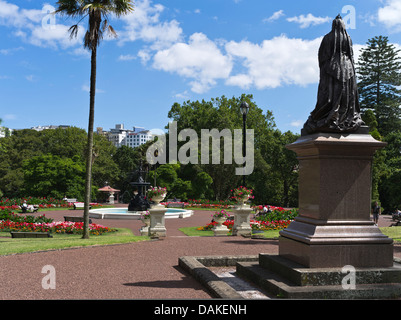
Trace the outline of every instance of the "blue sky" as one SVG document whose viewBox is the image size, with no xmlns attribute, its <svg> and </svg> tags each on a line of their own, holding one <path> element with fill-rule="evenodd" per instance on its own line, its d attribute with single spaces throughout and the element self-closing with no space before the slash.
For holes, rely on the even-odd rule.
<svg viewBox="0 0 401 320">
<path fill-rule="evenodd" d="M 401 0 L 346 0 L 342 1 L 302 0 L 297 1 L 239 0 L 136 0 L 136 10 L 131 14 L 118 20 L 113 17 L 111 24 L 120 36 L 116 39 L 106 37 L 98 50 L 98 64 L 95 127 L 112 128 L 118 123 L 123 123 L 126 127 L 141 126 L 148 129 L 163 128 L 168 122 L 167 114 L 174 102 L 182 103 L 187 100 L 207 100 L 224 95 L 228 97 L 239 96 L 243 93 L 253 94 L 255 102 L 262 110 L 272 110 L 278 128 L 283 131 L 289 130 L 299 133 L 302 125 L 315 105 L 319 78 L 317 51 L 322 37 L 331 30 L 331 22 L 340 12 L 348 25 L 356 56 L 368 39 L 380 35 L 388 36 L 391 43 L 401 47 Z M 90 59 L 89 52 L 83 49 L 82 42 L 86 21 L 82 23 L 78 38 L 71 41 L 66 31 L 75 22 L 59 16 L 52 18 L 48 13 L 57 1 L 20 0 L 16 1 L 0 0 L 0 117 L 6 127 L 17 129 L 41 125 L 71 125 L 86 129 L 88 120 Z"/>
</svg>

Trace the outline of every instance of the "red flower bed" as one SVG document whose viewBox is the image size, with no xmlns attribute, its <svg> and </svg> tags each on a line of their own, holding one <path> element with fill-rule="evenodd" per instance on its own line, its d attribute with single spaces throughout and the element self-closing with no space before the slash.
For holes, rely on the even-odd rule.
<svg viewBox="0 0 401 320">
<path fill-rule="evenodd" d="M 62 222 L 40 223 L 14 222 L 9 220 L 4 221 L 0 221 L 0 230 L 9 231 L 34 232 L 50 232 L 59 233 L 82 234 L 83 232 L 83 222 Z M 113 232 L 117 230 L 93 223 L 89 225 L 90 234 L 95 235 L 100 235 L 106 232 Z"/>
</svg>

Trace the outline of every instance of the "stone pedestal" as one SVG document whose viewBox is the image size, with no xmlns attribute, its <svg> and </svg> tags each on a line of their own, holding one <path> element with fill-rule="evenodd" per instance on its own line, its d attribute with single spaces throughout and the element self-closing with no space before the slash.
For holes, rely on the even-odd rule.
<svg viewBox="0 0 401 320">
<path fill-rule="evenodd" d="M 221 217 L 223 218 L 214 218 L 214 219 L 217 223 L 212 229 L 213 233 L 214 231 L 214 236 L 227 236 L 227 235 L 229 232 L 229 230 L 227 226 L 223 224 L 226 220 L 226 217 Z"/>
<path fill-rule="evenodd" d="M 165 213 L 167 210 L 164 205 L 157 204 L 159 205 L 152 206 L 150 210 L 149 208 L 150 217 L 149 236 L 154 237 L 165 237 L 166 235 L 165 218 Z"/>
<path fill-rule="evenodd" d="M 370 220 L 371 198 L 371 179 L 372 161 L 375 151 L 386 145 L 374 139 L 368 133 L 340 134 L 331 134 L 319 133 L 303 136 L 286 148 L 296 152 L 299 160 L 299 216 L 292 222 L 288 228 L 280 232 L 279 247 L 279 255 L 309 268 L 340 267 L 351 265 L 355 267 L 388 267 L 393 266 L 393 240 L 382 234 L 377 226 Z"/>
<path fill-rule="evenodd" d="M 232 231 L 232 235 L 236 235 L 251 236 L 252 232 L 252 229 L 250 225 L 250 215 L 252 210 L 249 205 L 242 204 L 242 205 L 234 207 L 233 211 L 234 217 L 234 223 Z"/>
<path fill-rule="evenodd" d="M 109 204 L 114 204 L 115 203 L 114 198 L 115 200 L 114 193 L 110 193 L 109 200 Z"/>
</svg>

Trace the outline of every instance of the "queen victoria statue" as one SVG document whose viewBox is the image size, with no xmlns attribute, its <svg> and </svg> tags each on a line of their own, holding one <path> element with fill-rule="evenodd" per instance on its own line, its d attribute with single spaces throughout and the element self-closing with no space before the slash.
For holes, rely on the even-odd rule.
<svg viewBox="0 0 401 320">
<path fill-rule="evenodd" d="M 302 131 L 302 135 L 320 132 L 339 133 L 349 133 L 357 131 L 360 126 L 364 124 L 361 118 L 360 113 L 359 97 L 357 88 L 352 43 L 352 41 L 346 30 L 345 25 L 340 15 L 333 20 L 332 31 L 323 38 L 318 54 L 320 73 L 320 80 L 318 90 L 318 94 L 316 107 L 311 113 Z"/>
</svg>

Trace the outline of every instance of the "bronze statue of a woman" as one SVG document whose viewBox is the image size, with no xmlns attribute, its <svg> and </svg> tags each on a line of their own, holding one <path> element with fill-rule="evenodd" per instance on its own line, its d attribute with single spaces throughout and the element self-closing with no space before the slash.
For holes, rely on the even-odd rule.
<svg viewBox="0 0 401 320">
<path fill-rule="evenodd" d="M 323 38 L 318 54 L 320 73 L 320 81 L 318 89 L 317 105 L 310 115 L 302 130 L 302 134 L 310 134 L 318 132 L 343 133 L 355 132 L 364 123 L 361 118 L 360 113 L 359 97 L 357 88 L 352 43 L 352 41 L 346 30 L 345 25 L 340 15 L 333 20 L 332 31 Z"/>
</svg>

